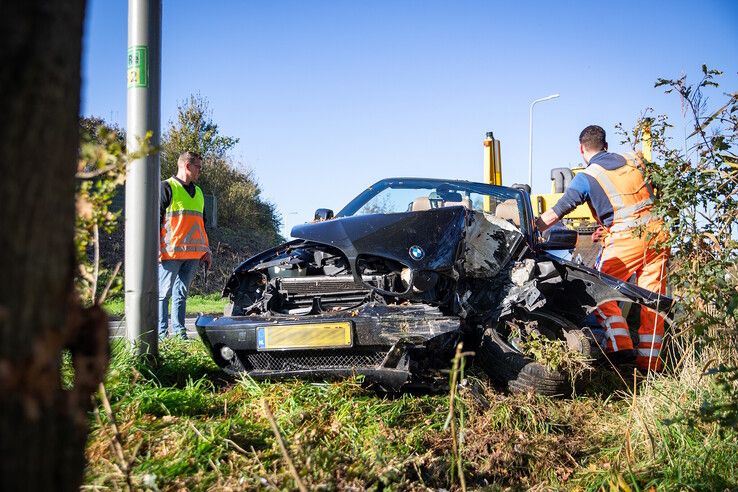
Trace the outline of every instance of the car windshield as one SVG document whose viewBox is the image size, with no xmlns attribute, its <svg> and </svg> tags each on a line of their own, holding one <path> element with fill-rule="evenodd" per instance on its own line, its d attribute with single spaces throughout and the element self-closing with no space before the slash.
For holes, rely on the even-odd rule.
<svg viewBox="0 0 738 492">
<path fill-rule="evenodd" d="M 419 179 L 389 179 L 381 181 L 370 187 L 358 196 L 339 212 L 335 217 L 344 217 L 361 215 L 417 212 L 451 206 L 461 206 L 471 210 L 494 214 L 498 217 L 505 219 L 519 227 L 524 222 L 524 210 L 521 192 L 515 189 L 472 182 Z"/>
</svg>

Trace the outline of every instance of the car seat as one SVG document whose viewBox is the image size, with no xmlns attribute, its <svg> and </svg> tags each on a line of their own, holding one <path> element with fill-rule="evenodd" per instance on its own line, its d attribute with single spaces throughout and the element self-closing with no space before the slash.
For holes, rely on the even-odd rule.
<svg viewBox="0 0 738 492">
<path fill-rule="evenodd" d="M 520 218 L 518 206 L 516 199 L 508 199 L 497 205 L 495 212 L 495 217 L 502 219 L 507 220 L 513 224 L 517 227 L 520 227 Z"/>
<path fill-rule="evenodd" d="M 421 196 L 414 199 L 410 206 L 410 211 L 416 211 L 429 210 L 434 207 L 432 207 L 430 198 L 426 196 Z"/>
<path fill-rule="evenodd" d="M 468 197 L 464 197 L 457 201 L 447 201 L 443 202 L 443 207 L 458 206 L 462 206 L 467 209 L 471 210 L 472 208 L 472 203 L 470 198 Z"/>
</svg>

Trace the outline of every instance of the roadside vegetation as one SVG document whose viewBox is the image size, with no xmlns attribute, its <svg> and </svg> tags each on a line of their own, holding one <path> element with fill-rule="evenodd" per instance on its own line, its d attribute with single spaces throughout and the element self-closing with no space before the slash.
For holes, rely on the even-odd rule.
<svg viewBox="0 0 738 492">
<path fill-rule="evenodd" d="M 123 344 L 115 346 L 105 390 L 117 424 L 117 434 L 100 396 L 88 447 L 86 485 L 122 489 L 128 486 L 164 490 L 211 490 L 297 489 L 297 476 L 307 489 L 344 490 L 416 490 L 459 488 L 461 481 L 454 455 L 447 394 L 405 394 L 391 398 L 363 387 L 360 380 L 316 383 L 293 381 L 276 383 L 226 379 L 213 364 L 201 343 L 170 339 L 161 346 L 161 363 L 153 369 L 140 364 Z M 726 490 L 738 485 L 738 432 L 715 423 L 685 421 L 685 413 L 698 411 L 702 401 L 724 397 L 723 390 L 694 370 L 640 384 L 634 391 L 632 378 L 607 373 L 591 383 L 587 392 L 569 400 L 522 395 L 503 395 L 489 385 L 486 378 L 473 368 L 459 377 L 460 385 L 454 399 L 453 416 L 466 487 L 521 490 L 546 487 L 591 490 L 642 490 L 659 489 Z M 271 427 L 270 413 L 277 424 L 278 437 Z M 279 440 L 283 440 L 286 453 L 280 449 Z"/>
<path fill-rule="evenodd" d="M 723 398 L 706 400 L 698 412 L 691 412 L 691 418 L 718 422 L 725 426 L 738 427 L 738 275 L 735 267 L 738 256 L 738 90 L 722 94 L 719 90 L 720 71 L 702 65 L 699 81 L 691 85 L 685 75 L 677 79 L 659 79 L 655 85 L 680 98 L 686 119 L 692 122 L 690 135 L 680 138 L 672 137 L 672 125 L 666 117 L 659 115 L 653 116 L 650 110 L 640 119 L 632 132 L 624 135 L 626 142 L 635 143 L 646 127 L 650 128 L 654 150 L 652 162 L 647 163 L 648 175 L 657 190 L 656 213 L 663 217 L 670 232 L 670 238 L 663 246 L 671 249 L 672 257 L 669 267 L 669 284 L 679 304 L 671 334 L 673 341 L 680 346 L 683 357 L 677 364 L 677 370 L 688 361 L 696 364 L 704 373 L 704 378 L 722 386 L 725 391 Z"/>
<path fill-rule="evenodd" d="M 214 195 L 217 200 L 217 227 L 206 223 L 214 263 L 209 271 L 200 270 L 193 283 L 193 293 L 212 294 L 220 291 L 235 267 L 246 258 L 283 240 L 279 233 L 281 219 L 274 205 L 263 197 L 253 170 L 230 154 L 239 139 L 221 134 L 206 97 L 192 95 L 179 105 L 176 118 L 169 122 L 162 136 L 160 149 L 155 149 L 146 144 L 138 155 L 160 151 L 161 177 L 166 179 L 176 173 L 176 161 L 182 151 L 191 150 L 203 155 L 204 169 L 198 183 L 204 193 Z M 119 293 L 122 286 L 122 272 L 124 255 L 124 234 L 121 225 L 126 166 L 137 156 L 126 155 L 126 138 L 124 130 L 98 117 L 80 117 L 80 155 L 77 194 L 77 231 L 78 261 L 81 269 L 76 282 L 85 296 L 96 275 L 102 289 L 110 278 L 109 294 Z"/>
<path fill-rule="evenodd" d="M 460 490 L 464 489 L 509 490 L 727 490 L 738 489 L 738 283 L 736 264 L 738 224 L 738 92 L 719 95 L 721 101 L 709 105 L 704 91 L 715 90 L 720 72 L 703 67 L 702 78 L 692 86 L 683 78 L 656 83 L 679 96 L 694 122 L 694 132 L 684 142 L 671 140 L 668 119 L 647 114 L 622 137 L 636 147 L 648 125 L 655 150 L 647 172 L 659 191 L 659 213 L 665 217 L 671 233 L 670 287 L 679 303 L 669 330 L 667 372 L 646 377 L 602 368 L 584 372 L 587 381 L 572 399 L 553 399 L 530 394 L 510 395 L 496 390 L 470 360 L 458 355 L 449 374 L 448 393 L 385 395 L 365 386 L 360 378 L 336 382 L 266 381 L 228 378 L 217 369 L 200 341 L 165 340 L 154 364 L 136 358 L 131 347 L 115 343 L 106 381 L 96 397 L 87 452 L 86 489 L 201 490 Z M 552 366 L 561 364 L 560 352 L 531 338 L 526 352 Z M 79 280 L 92 299 L 101 301 L 99 271 L 89 265 L 89 276 Z M 64 364 L 67 383 L 74 378 L 70 362 Z M 94 229 L 85 247 L 94 249 Z M 224 302 L 203 295 L 204 303 Z M 105 304 L 112 312 L 115 299 Z"/>
</svg>

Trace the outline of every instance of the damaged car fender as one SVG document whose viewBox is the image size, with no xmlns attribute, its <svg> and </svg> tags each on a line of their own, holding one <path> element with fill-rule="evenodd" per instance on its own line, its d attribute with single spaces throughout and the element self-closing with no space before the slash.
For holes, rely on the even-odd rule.
<svg viewBox="0 0 738 492">
<path fill-rule="evenodd" d="M 550 306 L 570 319 L 581 319 L 592 312 L 603 303 L 610 301 L 634 303 L 667 316 L 673 307 L 674 302 L 670 297 L 647 290 L 630 283 L 588 267 L 558 258 L 544 252 L 538 263 L 538 286 L 545 295 Z"/>
</svg>

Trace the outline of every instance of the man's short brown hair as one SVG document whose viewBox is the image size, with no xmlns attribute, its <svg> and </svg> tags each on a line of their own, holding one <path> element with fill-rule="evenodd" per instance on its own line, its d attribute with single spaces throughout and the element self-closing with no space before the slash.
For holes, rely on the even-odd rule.
<svg viewBox="0 0 738 492">
<path fill-rule="evenodd" d="M 203 160 L 200 154 L 192 151 L 185 151 L 179 155 L 178 160 L 178 164 L 184 164 L 182 165 L 191 164 L 198 161 L 201 162 Z"/>
<path fill-rule="evenodd" d="M 600 151 L 605 149 L 607 145 L 606 138 L 606 132 L 602 127 L 595 125 L 590 125 L 583 129 L 579 137 L 579 141 L 587 151 Z"/>
</svg>

